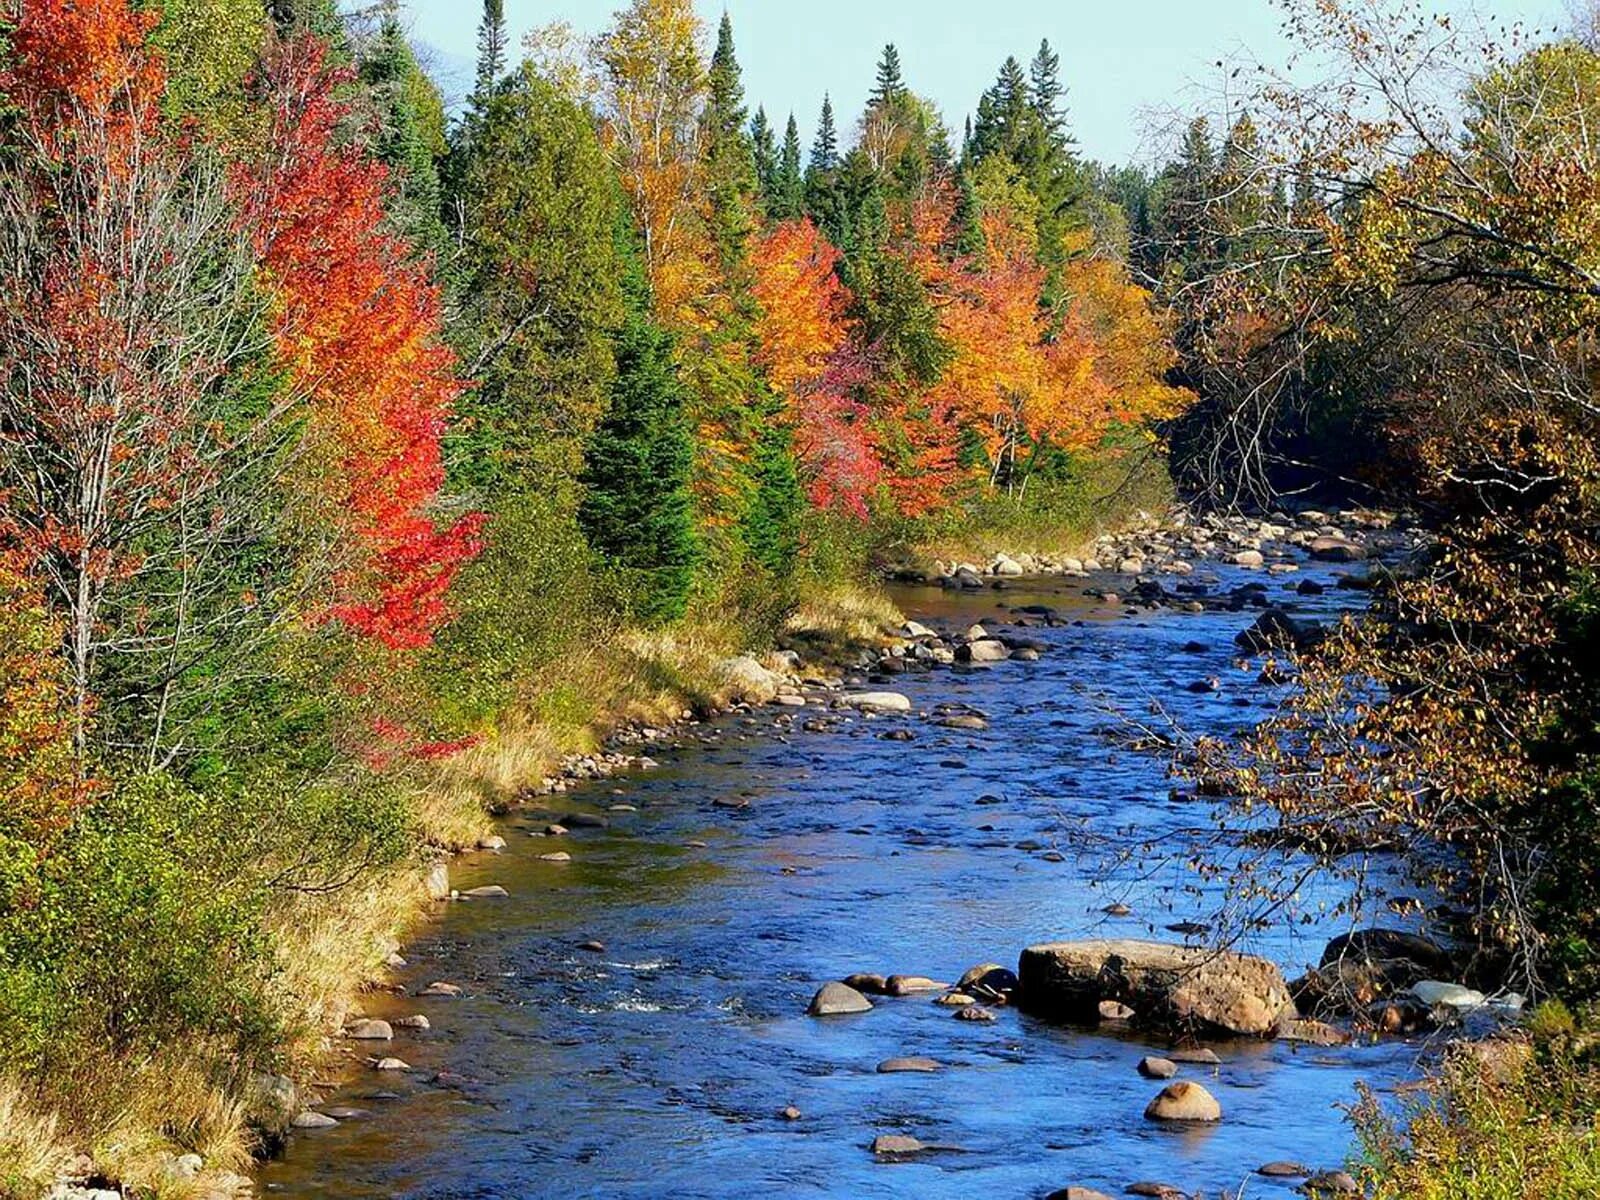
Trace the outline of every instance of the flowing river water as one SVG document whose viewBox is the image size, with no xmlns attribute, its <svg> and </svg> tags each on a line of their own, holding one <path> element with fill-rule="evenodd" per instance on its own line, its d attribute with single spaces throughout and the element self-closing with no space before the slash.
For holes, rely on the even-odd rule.
<svg viewBox="0 0 1600 1200">
<path fill-rule="evenodd" d="M 1235 637 L 1255 612 L 1124 611 L 1083 597 L 1081 581 L 1047 580 L 966 595 L 906 587 L 894 597 L 907 614 L 944 629 L 1008 619 L 1008 605 L 1053 604 L 1066 620 L 1024 632 L 1050 644 L 1040 660 L 895 677 L 919 715 L 847 719 L 826 730 L 803 727 L 826 710 L 762 708 L 685 728 L 654 754 L 658 769 L 586 784 L 551 800 L 551 813 L 611 811 L 609 829 L 576 829 L 558 845 L 537 835 L 547 816 L 520 812 L 506 822 L 507 850 L 454 863 L 453 886 L 505 885 L 509 898 L 454 904 L 407 949 L 406 996 L 372 996 L 368 1016 L 428 1015 L 433 1028 L 378 1046 L 349 1044 L 353 1067 L 327 1102 L 364 1110 L 332 1128 L 297 1133 L 260 1178 L 270 1196 L 342 1198 L 699 1197 L 1042 1197 L 1071 1183 L 1118 1195 L 1134 1180 L 1163 1180 L 1191 1194 L 1292 1198 L 1295 1182 L 1253 1176 L 1270 1159 L 1336 1168 L 1353 1149 L 1343 1111 L 1363 1079 L 1383 1094 L 1417 1073 L 1420 1047 L 1398 1040 L 1324 1050 L 1282 1042 L 1211 1042 L 1222 1066 L 1182 1068 L 1218 1096 L 1225 1116 L 1217 1126 L 1175 1130 L 1142 1119 L 1159 1085 L 1134 1071 L 1139 1058 L 1164 1044 L 1123 1031 L 1051 1025 L 1005 1007 L 991 1024 L 956 1020 L 927 996 L 879 1000 L 871 1013 L 816 1020 L 804 1011 L 818 984 L 858 971 L 915 973 L 951 981 L 977 962 L 1010 963 L 1028 943 L 1099 935 L 1182 939 L 1164 926 L 1211 915 L 1220 884 L 1199 886 L 1180 853 L 1209 810 L 1172 798 L 1167 760 L 1109 740 L 1106 703 L 1140 717 L 1158 707 L 1190 733 L 1234 733 L 1257 722 L 1280 696 L 1236 663 Z M 1296 975 L 1350 919 L 1261 928 L 1244 945 Z M 1299 579 L 1332 580 L 1333 569 L 1304 562 L 1301 574 L 1268 580 L 1272 596 L 1303 616 L 1327 619 L 1361 594 L 1293 595 Z M 906 1133 L 950 1149 L 901 1162 L 876 1161 L 868 1146 L 881 1133 Z M 990 717 L 986 732 L 943 730 L 922 716 L 939 703 L 968 703 Z M 1085 839 L 1131 835 L 1156 849 L 1121 862 L 1084 851 Z M 909 1054 L 944 1064 L 933 1074 L 877 1074 L 879 1061 Z M 410 1071 L 380 1073 L 355 1064 L 371 1052 L 403 1057 Z M 415 996 L 436 979 L 464 987 L 457 1000 Z M 1220 591 L 1265 575 L 1219 566 Z M 1115 899 L 1133 909 L 1121 919 L 1102 912 Z M 1202 694 L 1188 686 L 1211 676 L 1222 686 Z M 558 848 L 572 853 L 566 864 L 537 857 Z"/>
</svg>

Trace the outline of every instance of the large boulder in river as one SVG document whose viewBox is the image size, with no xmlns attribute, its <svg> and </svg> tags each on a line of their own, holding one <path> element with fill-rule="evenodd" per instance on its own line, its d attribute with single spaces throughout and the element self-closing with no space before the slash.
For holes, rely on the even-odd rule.
<svg viewBox="0 0 1600 1200">
<path fill-rule="evenodd" d="M 845 696 L 841 703 L 868 712 L 910 712 L 912 708 L 911 699 L 900 693 L 883 691 L 859 693 Z"/>
<path fill-rule="evenodd" d="M 1224 951 L 1129 939 L 1094 939 L 1036 945 L 1023 951 L 1019 963 L 1019 1001 L 1024 1008 L 1043 1015 L 1091 1023 L 1097 1022 L 1101 1001 L 1116 1001 L 1134 1009 L 1140 1023 L 1177 1030 L 1265 1037 L 1296 1012 L 1278 966 L 1262 958 Z"/>
<path fill-rule="evenodd" d="M 1451 976 L 1455 968 L 1450 953 L 1424 936 L 1398 930 L 1376 928 L 1353 931 L 1330 940 L 1317 967 L 1291 984 L 1291 992 L 1300 1011 L 1317 1016 L 1346 1015 L 1403 992 L 1421 980 Z"/>
<path fill-rule="evenodd" d="M 724 660 L 718 664 L 719 694 L 728 701 L 742 700 L 750 703 L 763 704 L 770 702 L 777 694 L 784 681 L 780 676 L 769 670 L 751 655 L 741 655 Z"/>
<path fill-rule="evenodd" d="M 1351 563 L 1361 561 L 1367 558 L 1367 550 L 1360 544 L 1342 536 L 1320 536 L 1311 541 L 1308 549 L 1312 557 L 1319 561 L 1338 563 Z"/>
<path fill-rule="evenodd" d="M 1011 653 L 1004 643 L 996 639 L 986 638 L 973 641 L 959 647 L 956 652 L 957 661 L 964 663 L 989 663 L 1003 661 L 1009 658 Z"/>
<path fill-rule="evenodd" d="M 1192 1081 L 1179 1081 L 1168 1085 L 1150 1103 L 1144 1112 L 1147 1119 L 1169 1122 L 1213 1123 L 1221 1120 L 1222 1112 L 1219 1102 L 1200 1084 Z"/>
<path fill-rule="evenodd" d="M 808 1015 L 819 1017 L 863 1013 L 871 1010 L 874 1005 L 863 995 L 842 982 L 828 982 L 815 994 L 808 1008 Z"/>
<path fill-rule="evenodd" d="M 1300 620 L 1279 609 L 1269 607 L 1251 627 L 1241 632 L 1235 639 L 1237 645 L 1248 652 L 1254 653 L 1285 648 L 1299 651 L 1311 648 L 1321 642 L 1326 636 L 1325 630 L 1316 622 Z"/>
</svg>

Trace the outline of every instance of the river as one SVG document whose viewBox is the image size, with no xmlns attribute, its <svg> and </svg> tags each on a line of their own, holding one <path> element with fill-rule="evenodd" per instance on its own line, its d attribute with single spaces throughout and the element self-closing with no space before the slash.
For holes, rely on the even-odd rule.
<svg viewBox="0 0 1600 1200">
<path fill-rule="evenodd" d="M 1363 1079 L 1383 1093 L 1417 1073 L 1420 1047 L 1397 1040 L 1325 1050 L 1285 1043 L 1211 1043 L 1223 1065 L 1183 1068 L 1215 1093 L 1226 1114 L 1217 1127 L 1172 1130 L 1141 1117 L 1159 1087 L 1133 1069 L 1151 1044 L 1123 1031 L 1052 1026 L 1005 1007 L 994 1024 L 960 1021 L 928 998 L 881 999 L 864 1015 L 816 1020 L 803 1014 L 818 983 L 858 971 L 917 973 L 951 981 L 976 962 L 1010 963 L 1028 943 L 1093 935 L 1178 937 L 1166 924 L 1208 918 L 1217 902 L 1176 855 L 1208 810 L 1172 799 L 1166 759 L 1109 741 L 1106 703 L 1141 717 L 1158 706 L 1190 732 L 1233 733 L 1259 720 L 1279 696 L 1235 663 L 1234 638 L 1254 612 L 1125 612 L 1083 597 L 1081 582 L 1052 580 L 968 595 L 906 587 L 894 597 L 908 615 L 945 628 L 1007 617 L 1005 606 L 1050 603 L 1069 620 L 1026 632 L 1050 644 L 1040 661 L 899 676 L 890 685 L 923 709 L 964 702 L 989 715 L 987 732 L 946 731 L 921 717 L 858 718 L 809 732 L 803 724 L 826 710 L 766 708 L 683 729 L 653 770 L 585 785 L 551 802 L 554 813 L 636 807 L 551 844 L 541 814 L 516 814 L 504 824 L 508 850 L 455 863 L 454 886 L 504 884 L 510 898 L 455 904 L 406 951 L 409 997 L 373 996 L 369 1015 L 427 1014 L 433 1027 L 378 1048 L 411 1064 L 408 1073 L 354 1068 L 330 1101 L 367 1111 L 332 1128 L 297 1134 L 260 1176 L 269 1195 L 330 1198 L 703 1197 L 1040 1197 L 1073 1183 L 1117 1195 L 1134 1180 L 1163 1180 L 1191 1194 L 1292 1197 L 1295 1183 L 1252 1176 L 1270 1159 L 1336 1168 L 1353 1149 L 1342 1111 Z M 1244 945 L 1296 975 L 1350 919 L 1264 929 Z M 1291 594 L 1300 578 L 1331 580 L 1332 569 L 1308 563 L 1283 579 L 1220 566 L 1221 588 L 1259 579 L 1302 616 L 1328 619 L 1360 593 Z M 867 1148 L 878 1133 L 907 1133 L 955 1149 L 902 1162 L 878 1162 Z M 1130 833 L 1158 848 L 1155 858 L 1110 862 L 1084 844 Z M 899 1055 L 927 1055 L 945 1066 L 932 1074 L 877 1074 L 878 1062 Z M 461 999 L 416 998 L 435 979 L 462 985 Z M 1115 899 L 1134 910 L 1119 920 L 1102 912 Z M 568 864 L 538 859 L 557 847 L 573 854 Z M 1187 686 L 1210 676 L 1222 686 L 1201 694 Z"/>
</svg>

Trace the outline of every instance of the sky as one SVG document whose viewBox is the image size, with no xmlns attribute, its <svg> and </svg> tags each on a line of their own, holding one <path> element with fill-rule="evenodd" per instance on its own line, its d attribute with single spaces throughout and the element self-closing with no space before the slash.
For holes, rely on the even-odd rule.
<svg viewBox="0 0 1600 1200">
<path fill-rule="evenodd" d="M 1271 0 L 725 0 L 696 0 L 702 16 L 712 27 L 725 7 L 732 19 L 751 112 L 762 104 L 779 130 L 793 110 L 807 146 L 824 93 L 831 93 L 842 129 L 849 130 L 864 104 L 883 44 L 896 43 L 909 86 L 935 102 L 956 134 L 1008 54 L 1026 63 L 1046 37 L 1061 56 L 1069 119 L 1083 156 L 1107 162 L 1146 162 L 1161 151 L 1172 122 L 1164 115 L 1216 93 L 1217 61 L 1279 61 L 1285 56 L 1278 10 Z M 411 30 L 448 99 L 456 100 L 470 88 L 480 7 L 474 0 L 402 0 Z M 504 0 L 514 48 L 528 29 L 563 19 L 583 34 L 601 30 L 622 0 Z M 1485 14 L 1542 28 L 1557 26 L 1567 9 L 1566 0 L 1428 0 L 1439 10 Z"/>
</svg>

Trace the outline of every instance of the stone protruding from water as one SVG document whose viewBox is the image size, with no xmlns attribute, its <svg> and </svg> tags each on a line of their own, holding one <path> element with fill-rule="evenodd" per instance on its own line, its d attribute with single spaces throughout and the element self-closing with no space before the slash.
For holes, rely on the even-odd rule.
<svg viewBox="0 0 1600 1200">
<path fill-rule="evenodd" d="M 1200 1084 L 1190 1081 L 1177 1081 L 1167 1086 L 1150 1103 L 1144 1112 L 1147 1119 L 1167 1122 L 1214 1123 L 1221 1120 L 1222 1112 L 1219 1102 Z"/>
<path fill-rule="evenodd" d="M 865 996 L 842 982 L 832 981 L 823 985 L 814 996 L 807 1010 L 808 1015 L 819 1017 L 863 1013 L 871 1010 L 874 1006 Z"/>
<path fill-rule="evenodd" d="M 1038 1014 L 1089 1023 L 1099 1020 L 1101 1002 L 1109 1000 L 1131 1006 L 1141 1023 L 1192 1032 L 1220 1032 L 1239 1036 L 1266 1037 L 1296 1012 L 1278 966 L 1261 958 L 1231 952 L 1128 939 L 1096 939 L 1037 945 L 1022 951 L 1019 963 L 1019 998 L 1023 1007 Z"/>
</svg>

